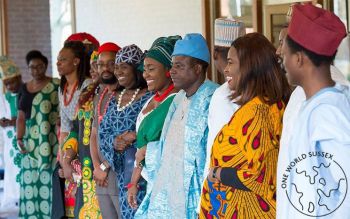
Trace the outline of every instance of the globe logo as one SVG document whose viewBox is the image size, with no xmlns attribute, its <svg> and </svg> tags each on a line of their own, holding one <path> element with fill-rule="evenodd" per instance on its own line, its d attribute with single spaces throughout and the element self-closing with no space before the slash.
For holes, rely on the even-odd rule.
<svg viewBox="0 0 350 219">
<path fill-rule="evenodd" d="M 337 210 L 343 203 L 347 194 L 348 184 L 346 175 L 342 167 L 335 161 L 331 159 L 324 160 L 315 159 L 308 157 L 301 156 L 301 160 L 308 160 L 306 165 L 304 161 L 302 165 L 296 164 L 288 170 L 290 170 L 288 178 L 289 181 L 288 186 L 285 191 L 288 199 L 291 204 L 296 210 L 305 215 L 312 217 L 322 217 L 330 214 Z M 314 195 L 308 195 L 310 194 L 316 194 Z"/>
</svg>

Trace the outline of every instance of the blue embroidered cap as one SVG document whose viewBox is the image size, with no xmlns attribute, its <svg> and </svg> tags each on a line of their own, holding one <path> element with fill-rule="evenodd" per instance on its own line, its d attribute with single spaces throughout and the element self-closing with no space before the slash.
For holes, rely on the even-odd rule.
<svg viewBox="0 0 350 219">
<path fill-rule="evenodd" d="M 202 35 L 198 33 L 193 33 L 189 34 L 186 34 L 183 40 L 178 40 L 175 45 L 174 52 L 173 50 L 172 56 L 187 56 L 196 58 L 204 61 L 208 63 L 210 63 L 210 55 L 208 46 L 206 41 Z"/>
</svg>

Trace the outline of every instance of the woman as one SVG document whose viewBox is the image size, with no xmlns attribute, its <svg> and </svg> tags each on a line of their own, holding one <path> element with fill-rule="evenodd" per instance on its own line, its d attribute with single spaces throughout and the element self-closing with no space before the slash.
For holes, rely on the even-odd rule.
<svg viewBox="0 0 350 219">
<path fill-rule="evenodd" d="M 52 185 L 51 176 L 56 162 L 55 157 L 57 150 L 58 142 L 55 129 L 58 112 L 58 92 L 59 80 L 46 76 L 46 72 L 48 64 L 48 60 L 41 52 L 33 50 L 26 55 L 26 60 L 28 67 L 33 79 L 21 86 L 18 97 L 18 111 L 16 129 L 17 127 L 17 143 L 23 156 L 21 161 L 20 180 L 21 189 L 20 192 L 20 209 L 19 218 L 43 218 L 51 216 L 51 195 Z"/>
<path fill-rule="evenodd" d="M 73 121 L 75 117 L 78 105 L 78 102 L 81 91 L 88 86 L 91 82 L 89 71 L 90 69 L 89 58 L 85 51 L 83 43 L 76 41 L 67 41 L 59 53 L 57 60 L 57 65 L 58 71 L 61 77 L 61 81 L 59 91 L 60 113 L 60 144 L 63 145 L 64 141 L 73 128 Z M 74 217 L 75 196 L 76 190 L 76 186 L 79 176 L 82 177 L 78 170 L 81 168 L 80 163 L 76 160 L 72 163 L 75 167 L 74 173 L 77 177 L 73 180 L 73 170 L 71 165 L 72 157 L 67 150 L 70 147 L 63 147 L 59 157 L 60 163 L 64 171 L 60 174 L 66 178 L 65 195 L 64 194 L 65 211 L 65 217 Z M 58 197 L 59 193 L 55 193 L 58 203 L 62 205 L 62 201 Z M 57 218 L 62 217 L 63 212 L 57 215 L 55 210 L 55 215 Z"/>
<path fill-rule="evenodd" d="M 280 135 L 282 130 L 282 116 L 290 94 L 287 80 L 281 69 L 272 44 L 262 35 L 258 33 L 251 33 L 237 39 L 233 42 L 228 54 L 228 64 L 224 71 L 231 77 L 228 82 L 231 90 L 235 90 L 231 99 L 241 106 L 232 117 L 228 124 L 223 127 L 215 139 L 211 155 L 211 168 L 204 186 L 201 201 L 200 218 L 275 218 L 276 201 L 275 197 L 276 187 L 276 170 Z"/>
<path fill-rule="evenodd" d="M 117 175 L 117 183 L 119 190 L 119 199 L 120 213 L 122 218 L 132 218 L 135 212 L 128 204 L 127 199 L 127 191 L 126 186 L 130 181 L 135 159 L 135 144 L 136 136 L 135 132 L 136 120 L 139 113 L 146 101 L 151 97 L 152 93 L 146 91 L 146 82 L 137 68 L 143 59 L 144 53 L 135 45 L 131 45 L 122 48 L 116 55 L 115 66 L 115 73 L 120 85 L 125 88 L 117 92 L 116 96 L 109 103 L 107 111 L 100 124 L 99 129 L 99 135 L 100 149 L 108 164 Z M 145 192 L 143 191 L 138 193 L 136 201 L 141 202 Z"/>
<path fill-rule="evenodd" d="M 98 85 L 99 77 L 97 74 L 97 81 L 95 77 L 94 83 L 92 83 L 83 89 L 79 97 L 78 104 L 73 127 L 65 141 L 63 146 L 67 158 L 66 158 L 65 162 L 70 163 L 75 159 L 79 160 L 81 167 L 79 167 L 78 172 L 81 177 L 78 183 L 74 213 L 75 217 L 85 219 L 85 218 L 96 219 L 102 218 L 96 196 L 95 195 L 95 183 L 92 177 L 93 167 L 90 152 L 90 137 L 93 120 L 93 99 L 95 95 L 95 90 Z M 74 162 L 73 165 L 67 166 L 65 164 L 63 172 L 67 173 L 78 174 L 73 172 Z M 90 58 L 90 65 L 92 69 L 93 63 L 97 56 L 93 53 Z M 94 72 L 90 68 L 90 73 Z"/>
<path fill-rule="evenodd" d="M 146 167 L 145 162 L 145 157 L 146 153 L 153 153 L 147 149 L 148 143 L 158 141 L 160 137 L 164 121 L 171 103 L 177 91 L 172 82 L 169 71 L 171 67 L 171 56 L 176 41 L 182 37 L 178 36 L 174 36 L 172 37 L 161 37 L 156 40 L 146 55 L 143 65 L 143 76 L 147 83 L 149 91 L 157 93 L 153 97 L 149 99 L 143 107 L 138 117 L 136 125 L 137 135 L 137 141 L 136 145 L 138 149 L 136 156 L 136 166 L 134 169 L 131 181 L 128 188 L 128 201 L 130 206 L 137 209 L 136 197 L 138 190 L 138 182 L 141 176 L 142 175 L 148 182 L 147 187 L 150 187 L 151 180 L 148 176 L 152 175 L 148 166 L 152 167 L 152 163 L 159 160 L 148 160 Z M 152 145 L 150 149 L 153 150 Z"/>
</svg>

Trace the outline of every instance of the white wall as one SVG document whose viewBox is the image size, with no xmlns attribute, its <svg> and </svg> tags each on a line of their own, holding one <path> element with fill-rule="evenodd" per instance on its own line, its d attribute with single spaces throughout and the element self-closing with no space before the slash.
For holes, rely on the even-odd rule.
<svg viewBox="0 0 350 219">
<path fill-rule="evenodd" d="M 76 0 L 76 24 L 77 32 L 88 32 L 92 34 L 102 43 L 109 41 L 114 42 L 121 46 L 125 46 L 131 44 L 136 44 L 142 49 L 149 49 L 153 41 L 160 36 L 179 35 L 184 36 L 184 34 L 192 32 L 202 32 L 202 13 L 201 0 Z"/>
</svg>

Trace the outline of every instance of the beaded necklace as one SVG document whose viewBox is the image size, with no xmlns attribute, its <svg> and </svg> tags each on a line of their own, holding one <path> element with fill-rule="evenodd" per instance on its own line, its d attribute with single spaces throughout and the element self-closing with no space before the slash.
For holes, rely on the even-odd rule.
<svg viewBox="0 0 350 219">
<path fill-rule="evenodd" d="M 102 122 L 103 117 L 106 113 L 108 106 L 111 100 L 114 96 L 115 95 L 115 91 L 114 90 L 110 96 L 109 96 L 108 100 L 105 104 L 103 111 L 103 114 L 101 114 L 101 105 L 104 98 L 104 97 L 108 91 L 108 90 L 107 86 L 103 91 L 99 100 L 97 107 L 98 119 L 98 123 L 100 124 L 101 120 Z"/>
<path fill-rule="evenodd" d="M 78 80 L 73 86 L 72 93 L 67 101 L 67 91 L 68 83 L 66 83 L 64 88 L 63 95 L 64 102 L 64 106 L 68 106 L 72 100 L 76 91 L 78 83 Z"/>
<path fill-rule="evenodd" d="M 133 95 L 131 99 L 127 104 L 122 107 L 121 106 L 122 98 L 126 91 L 126 87 L 120 94 L 118 99 L 117 106 L 117 111 L 122 111 L 126 108 L 132 104 L 140 90 L 140 88 L 136 89 L 136 90 Z"/>
<path fill-rule="evenodd" d="M 164 93 L 160 95 L 158 91 L 156 93 L 154 96 L 154 100 L 157 102 L 162 102 L 169 94 L 174 88 L 174 84 L 170 84 L 168 88 L 164 91 Z"/>
</svg>

